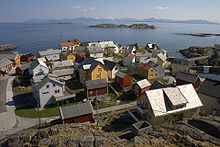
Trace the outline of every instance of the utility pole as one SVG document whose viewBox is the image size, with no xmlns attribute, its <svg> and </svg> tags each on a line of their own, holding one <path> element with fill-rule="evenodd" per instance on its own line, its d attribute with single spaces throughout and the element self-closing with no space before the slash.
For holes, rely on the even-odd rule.
<svg viewBox="0 0 220 147">
<path fill-rule="evenodd" d="M 38 112 L 39 124 L 39 128 L 41 128 L 42 127 L 41 122 L 40 112 L 39 107 L 39 103 L 37 101 L 37 108 Z"/>
</svg>

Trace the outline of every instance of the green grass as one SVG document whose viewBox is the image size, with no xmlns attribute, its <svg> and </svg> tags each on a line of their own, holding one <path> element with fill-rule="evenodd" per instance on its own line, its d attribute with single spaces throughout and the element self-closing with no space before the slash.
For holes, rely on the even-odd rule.
<svg viewBox="0 0 220 147">
<path fill-rule="evenodd" d="M 38 118 L 38 114 L 35 108 L 34 108 L 30 106 L 26 106 L 26 107 L 20 109 L 16 109 L 15 112 L 15 114 L 21 117 L 34 118 Z M 40 110 L 40 116 L 43 117 L 49 117 L 58 116 L 59 114 L 59 106 L 55 106 L 55 107 L 48 108 L 43 110 Z M 77 103 L 67 103 L 69 104 L 65 104 L 62 106 L 67 106 L 72 105 Z"/>
<path fill-rule="evenodd" d="M 32 92 L 32 87 L 30 86 L 25 87 L 17 86 L 12 88 L 13 93 L 18 93 L 16 94 L 20 93 L 18 94 L 23 94 Z"/>
</svg>

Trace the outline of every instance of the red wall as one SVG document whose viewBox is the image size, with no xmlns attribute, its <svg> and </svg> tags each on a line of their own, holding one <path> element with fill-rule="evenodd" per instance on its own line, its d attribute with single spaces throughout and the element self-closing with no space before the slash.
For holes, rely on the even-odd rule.
<svg viewBox="0 0 220 147">
<path fill-rule="evenodd" d="M 65 119 L 64 122 L 65 123 L 80 123 L 87 122 L 93 120 L 94 120 L 93 115 L 94 114 L 85 114 L 87 115 L 77 116 L 79 117 L 74 117 L 69 119 Z"/>
<path fill-rule="evenodd" d="M 131 84 L 132 77 L 128 74 L 123 78 L 116 76 L 115 80 L 116 84 L 118 84 L 123 87 L 130 86 Z"/>
<path fill-rule="evenodd" d="M 29 58 L 25 56 L 22 56 L 21 59 L 22 62 L 31 62 L 29 61 L 34 60 L 34 56 L 29 57 Z"/>
<path fill-rule="evenodd" d="M 196 83 L 191 83 L 183 80 L 177 79 L 176 80 L 176 84 L 177 86 L 187 84 L 193 84 L 194 88 L 197 89 L 199 87 L 200 83 L 200 81 L 198 77 L 196 81 L 194 82 Z"/>
<path fill-rule="evenodd" d="M 102 87 L 104 88 L 92 89 L 91 89 L 87 91 L 85 87 L 85 89 L 87 97 L 91 97 L 95 96 L 108 94 L 108 88 L 106 87 Z M 89 92 L 93 91 L 92 92 L 92 93 Z"/>
<path fill-rule="evenodd" d="M 150 86 L 146 87 L 142 89 L 138 86 L 137 85 L 138 89 L 138 94 L 136 95 L 135 92 L 135 85 L 136 85 L 135 83 L 132 87 L 132 94 L 135 95 L 137 97 L 138 97 L 144 92 L 149 90 L 150 88 Z"/>
</svg>

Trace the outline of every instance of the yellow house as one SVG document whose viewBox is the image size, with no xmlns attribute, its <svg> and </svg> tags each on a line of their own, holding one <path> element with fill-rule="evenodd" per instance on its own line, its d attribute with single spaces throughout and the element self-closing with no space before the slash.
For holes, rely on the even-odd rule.
<svg viewBox="0 0 220 147">
<path fill-rule="evenodd" d="M 80 81 L 83 85 L 84 83 L 84 81 L 89 80 L 106 79 L 108 78 L 108 71 L 106 67 L 106 66 L 99 62 L 95 60 L 92 60 L 92 62 L 85 62 L 81 65 L 80 65 L 79 69 L 79 73 Z"/>
<path fill-rule="evenodd" d="M 75 53 L 74 55 L 73 52 L 69 50 L 68 50 L 62 55 L 61 56 L 62 60 L 72 60 L 74 63 L 76 59 Z"/>
<path fill-rule="evenodd" d="M 158 89 L 146 91 L 145 92 L 141 94 L 137 101 L 137 111 L 139 115 L 140 115 L 142 119 L 148 121 L 152 126 L 163 124 L 170 124 L 176 121 L 180 121 L 188 122 L 189 119 L 196 118 L 199 116 L 200 107 L 204 106 L 203 105 L 194 88 L 192 84 L 187 84 L 185 85 L 181 85 L 181 86 Z"/>
<path fill-rule="evenodd" d="M 155 79 L 157 77 L 157 73 L 155 68 L 147 64 L 140 63 L 138 66 L 138 75 L 140 75 L 140 76 L 149 80 L 151 79 Z"/>
</svg>

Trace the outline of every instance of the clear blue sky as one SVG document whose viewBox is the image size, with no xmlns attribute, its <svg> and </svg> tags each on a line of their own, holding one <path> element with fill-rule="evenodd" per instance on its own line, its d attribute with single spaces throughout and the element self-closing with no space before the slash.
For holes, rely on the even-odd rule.
<svg viewBox="0 0 220 147">
<path fill-rule="evenodd" d="M 191 19 L 204 19 L 216 22 L 220 22 L 220 0 L 161 0 L 0 0 L 0 22 L 17 22 L 24 21 L 28 19 L 49 19 L 53 18 L 58 19 L 67 18 L 86 17 L 109 18 L 121 18 L 123 17 L 136 18 L 140 19 L 153 17 L 157 18 L 174 19 L 182 20 Z"/>
</svg>

